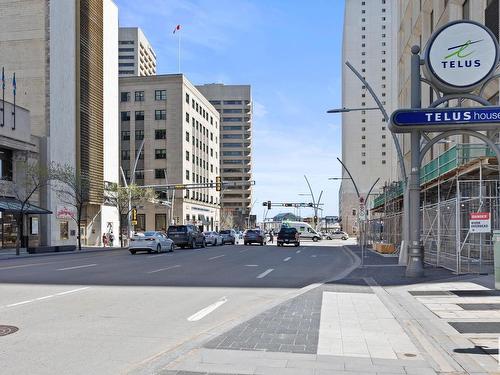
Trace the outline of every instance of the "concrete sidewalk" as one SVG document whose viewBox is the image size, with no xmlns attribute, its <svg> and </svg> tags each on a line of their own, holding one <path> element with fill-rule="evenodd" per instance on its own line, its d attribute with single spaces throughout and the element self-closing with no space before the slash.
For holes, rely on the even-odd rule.
<svg viewBox="0 0 500 375">
<path fill-rule="evenodd" d="M 397 265 L 397 258 L 383 257 L 369 251 L 364 258 L 365 267 L 356 269 L 347 278 L 323 284 L 266 311 L 209 340 L 168 364 L 164 369 L 153 373 L 166 375 L 235 374 L 311 375 L 398 374 L 500 374 L 496 358 L 497 347 L 491 334 L 483 334 L 478 338 L 476 332 L 469 336 L 456 330 L 461 327 L 465 330 L 489 329 L 500 332 L 500 296 L 488 289 L 492 277 L 455 276 L 445 269 L 427 268 L 425 278 L 408 280 L 404 275 L 404 268 Z M 474 320 L 487 315 L 462 308 L 462 316 L 457 313 L 460 305 L 472 301 L 499 309 L 485 323 L 498 321 L 498 325 L 473 325 Z M 448 319 L 451 312 L 461 321 L 469 319 L 470 326 L 452 326 Z M 451 291 L 466 290 L 461 296 L 454 295 L 454 301 L 443 299 L 437 301 L 433 298 L 448 298 L 443 293 Z M 470 300 L 474 291 L 493 294 Z M 360 257 L 359 247 L 349 246 L 354 255 Z"/>
<path fill-rule="evenodd" d="M 75 254 L 92 253 L 106 251 L 119 251 L 117 250 L 127 251 L 129 248 L 111 247 L 83 247 L 82 245 L 82 249 L 80 252 L 77 248 L 75 251 L 70 251 L 54 252 L 35 254 L 31 254 L 26 251 L 26 248 L 21 248 L 19 257 L 16 254 L 16 249 L 0 249 L 0 260 L 15 259 L 31 257 L 40 257 L 47 256 L 64 255 Z"/>
</svg>

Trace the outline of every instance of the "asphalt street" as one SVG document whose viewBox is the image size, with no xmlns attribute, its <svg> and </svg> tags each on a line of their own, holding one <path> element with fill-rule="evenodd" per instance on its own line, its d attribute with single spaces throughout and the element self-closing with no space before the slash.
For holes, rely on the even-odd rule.
<svg viewBox="0 0 500 375">
<path fill-rule="evenodd" d="M 180 346 L 222 329 L 233 322 L 246 318 L 309 285 L 331 279 L 351 269 L 354 264 L 354 260 L 341 239 L 296 247 L 230 245 L 191 250 L 177 250 L 173 253 L 155 254 L 142 253 L 134 255 L 122 250 L 7 259 L 0 261 L 0 324 L 19 327 L 17 332 L 0 338 L 0 361 L 3 374 L 118 374 L 133 371 L 158 357 L 174 351 Z"/>
</svg>

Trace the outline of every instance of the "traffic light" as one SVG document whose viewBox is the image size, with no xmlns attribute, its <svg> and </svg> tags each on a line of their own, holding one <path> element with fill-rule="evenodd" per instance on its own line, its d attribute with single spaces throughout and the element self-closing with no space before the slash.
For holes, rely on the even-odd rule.
<svg viewBox="0 0 500 375">
<path fill-rule="evenodd" d="M 221 191 L 222 189 L 222 183 L 221 178 L 220 176 L 216 176 L 216 191 Z"/>
<path fill-rule="evenodd" d="M 269 211 L 271 208 L 271 201 L 267 201 L 267 207 Z"/>
<path fill-rule="evenodd" d="M 308 207 L 313 207 L 313 203 L 308 203 Z"/>
<path fill-rule="evenodd" d="M 314 216 L 314 224 L 317 224 L 318 220 L 318 217 L 316 216 Z"/>
<path fill-rule="evenodd" d="M 131 219 L 132 221 L 136 221 L 137 219 L 137 210 L 136 208 L 132 208 L 131 215 Z"/>
</svg>

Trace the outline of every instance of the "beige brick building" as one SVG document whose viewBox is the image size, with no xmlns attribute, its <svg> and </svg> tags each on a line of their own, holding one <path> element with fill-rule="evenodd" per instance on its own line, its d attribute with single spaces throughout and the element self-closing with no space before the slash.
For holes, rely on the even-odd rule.
<svg viewBox="0 0 500 375">
<path fill-rule="evenodd" d="M 220 122 L 219 113 L 201 93 L 181 74 L 171 74 L 143 77 L 120 77 L 120 114 L 121 164 L 126 178 L 130 181 L 136 154 L 144 138 L 144 147 L 137 166 L 135 177 L 136 183 L 142 185 L 188 184 L 199 183 L 214 183 L 220 172 L 219 132 Z M 176 190 L 172 216 L 168 207 L 164 205 L 151 203 L 138 210 L 138 223 L 135 230 L 163 230 L 172 222 L 180 224 L 191 223 L 204 226 L 204 230 L 219 229 L 219 214 L 220 194 L 213 188 Z M 169 197 L 157 187 L 159 200 L 167 201 Z"/>
</svg>

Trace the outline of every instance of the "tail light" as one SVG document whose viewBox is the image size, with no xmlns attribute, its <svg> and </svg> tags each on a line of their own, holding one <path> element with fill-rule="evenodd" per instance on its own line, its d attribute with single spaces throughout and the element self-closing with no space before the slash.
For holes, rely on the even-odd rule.
<svg viewBox="0 0 500 375">
<path fill-rule="evenodd" d="M 153 241 L 156 239 L 152 238 L 145 238 L 146 241 Z"/>
</svg>

